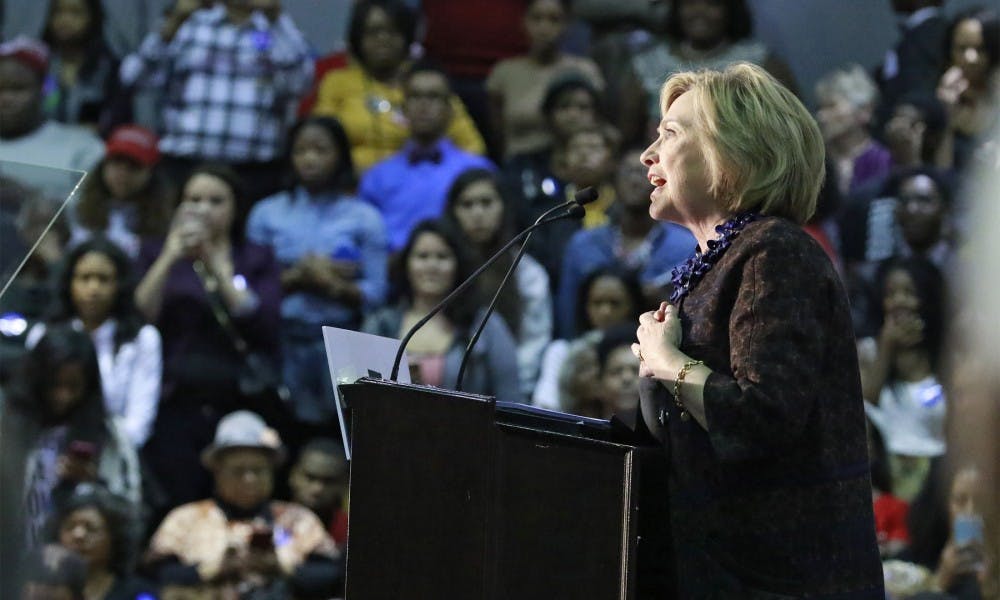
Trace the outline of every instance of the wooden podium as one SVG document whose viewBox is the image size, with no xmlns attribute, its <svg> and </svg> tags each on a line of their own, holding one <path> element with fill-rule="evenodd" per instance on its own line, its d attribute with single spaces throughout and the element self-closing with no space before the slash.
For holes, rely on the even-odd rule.
<svg viewBox="0 0 1000 600">
<path fill-rule="evenodd" d="M 493 398 L 375 379 L 339 386 L 351 414 L 350 539 L 347 560 L 347 600 L 393 599 L 482 600 L 673 598 L 666 495 L 666 462 L 662 450 L 631 445 L 629 431 L 612 423 L 497 402 Z"/>
</svg>

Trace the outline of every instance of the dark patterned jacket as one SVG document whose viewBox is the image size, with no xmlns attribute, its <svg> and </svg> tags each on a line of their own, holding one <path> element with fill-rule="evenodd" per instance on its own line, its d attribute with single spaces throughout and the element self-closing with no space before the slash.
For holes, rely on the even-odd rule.
<svg viewBox="0 0 1000 600">
<path fill-rule="evenodd" d="M 881 569 L 875 535 L 864 416 L 857 359 L 847 299 L 835 270 L 819 245 L 790 221 L 767 216 L 749 224 L 681 304 L 682 351 L 713 369 L 704 391 L 708 433 L 692 419 L 681 419 L 664 382 L 644 379 L 640 391 L 645 424 L 664 441 L 670 464 L 670 504 L 679 598 L 884 598 Z"/>
</svg>

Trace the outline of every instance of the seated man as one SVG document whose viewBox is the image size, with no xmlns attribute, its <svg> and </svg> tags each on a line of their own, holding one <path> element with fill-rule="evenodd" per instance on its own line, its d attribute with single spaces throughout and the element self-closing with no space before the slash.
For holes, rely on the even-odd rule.
<svg viewBox="0 0 1000 600">
<path fill-rule="evenodd" d="M 303 447 L 289 477 L 289 485 L 294 501 L 312 510 L 327 526 L 330 534 L 339 546 L 344 547 L 347 541 L 348 522 L 347 501 L 349 470 L 342 447 L 330 438 L 314 438 Z"/>
<path fill-rule="evenodd" d="M 317 517 L 299 504 L 271 501 L 274 469 L 284 459 L 284 450 L 276 432 L 268 427 L 258 415 L 248 411 L 237 411 L 226 416 L 219 422 L 214 441 L 202 454 L 203 463 L 214 474 L 216 492 L 213 498 L 180 506 L 169 513 L 151 540 L 146 563 L 164 589 L 178 587 L 216 597 L 235 597 L 239 589 L 244 597 L 251 589 L 265 597 L 325 598 L 334 594 L 342 583 L 343 571 L 339 550 Z"/>
<path fill-rule="evenodd" d="M 378 209 L 382 215 L 388 235 L 390 252 L 396 252 L 403 248 L 414 226 L 421 221 L 438 217 L 443 213 L 448 191 L 457 176 L 470 168 L 496 168 L 488 159 L 461 150 L 445 137 L 452 119 L 451 92 L 447 76 L 441 71 L 426 65 L 415 65 L 407 75 L 404 84 L 405 97 L 403 111 L 410 128 L 410 137 L 401 151 L 376 164 L 366 172 L 360 183 L 359 195 Z"/>
</svg>

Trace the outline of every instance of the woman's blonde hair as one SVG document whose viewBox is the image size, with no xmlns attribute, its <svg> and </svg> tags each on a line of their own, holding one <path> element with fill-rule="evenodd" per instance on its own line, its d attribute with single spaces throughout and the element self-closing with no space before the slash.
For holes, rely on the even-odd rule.
<svg viewBox="0 0 1000 600">
<path fill-rule="evenodd" d="M 663 115 L 680 95 L 691 91 L 696 111 L 696 119 L 712 182 L 710 191 L 728 212 L 737 213 L 753 209 L 765 214 L 785 217 L 799 224 L 805 223 L 814 213 L 819 192 L 825 178 L 825 150 L 819 129 L 811 114 L 791 92 L 759 66 L 740 62 L 720 71 L 707 70 L 677 73 L 669 77 L 661 89 L 660 102 Z"/>
</svg>

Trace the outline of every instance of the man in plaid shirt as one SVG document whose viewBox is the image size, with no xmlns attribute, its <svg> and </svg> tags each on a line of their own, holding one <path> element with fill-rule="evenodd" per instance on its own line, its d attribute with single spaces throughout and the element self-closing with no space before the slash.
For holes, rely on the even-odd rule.
<svg viewBox="0 0 1000 600">
<path fill-rule="evenodd" d="M 119 75 L 126 86 L 152 87 L 163 91 L 163 132 L 160 147 L 170 174 L 182 179 L 197 162 L 209 161 L 229 163 L 246 179 L 254 199 L 270 193 L 279 184 L 282 147 L 292 107 L 311 84 L 314 66 L 306 40 L 288 15 L 281 13 L 279 0 L 229 0 L 210 8 L 199 8 L 199 1 L 178 0 L 159 32 L 151 32 L 138 50 L 123 61 Z"/>
</svg>

